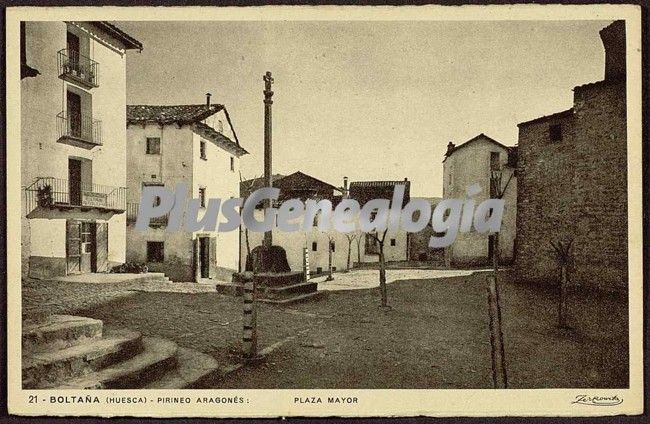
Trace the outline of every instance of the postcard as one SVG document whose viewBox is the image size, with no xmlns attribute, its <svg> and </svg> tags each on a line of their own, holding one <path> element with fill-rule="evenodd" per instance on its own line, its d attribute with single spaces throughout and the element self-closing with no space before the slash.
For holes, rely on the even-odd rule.
<svg viewBox="0 0 650 424">
<path fill-rule="evenodd" d="M 641 12 L 632 5 L 494 5 L 490 6 L 138 7 L 11 7 L 7 9 L 7 117 L 8 409 L 14 415 L 176 417 L 591 416 L 643 413 L 641 103 Z"/>
</svg>

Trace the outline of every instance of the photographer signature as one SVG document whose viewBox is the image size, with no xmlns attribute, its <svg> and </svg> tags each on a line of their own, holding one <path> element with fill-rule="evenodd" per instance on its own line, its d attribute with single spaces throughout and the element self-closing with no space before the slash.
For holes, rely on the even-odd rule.
<svg viewBox="0 0 650 424">
<path fill-rule="evenodd" d="M 577 395 L 575 399 L 571 404 L 577 404 L 595 406 L 615 406 L 620 404 L 624 401 L 616 395 L 612 396 L 597 396 Z"/>
</svg>

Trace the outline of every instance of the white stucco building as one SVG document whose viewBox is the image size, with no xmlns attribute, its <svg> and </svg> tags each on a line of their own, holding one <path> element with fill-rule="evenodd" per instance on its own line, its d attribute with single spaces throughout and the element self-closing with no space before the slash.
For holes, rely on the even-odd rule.
<svg viewBox="0 0 650 424">
<path fill-rule="evenodd" d="M 329 243 L 332 242 L 332 271 L 342 271 L 347 269 L 349 252 L 351 267 L 361 263 L 373 263 L 379 261 L 379 248 L 374 238 L 358 230 L 350 233 L 342 233 L 334 229 L 330 220 L 329 230 L 320 230 L 319 225 L 320 215 L 314 221 L 312 228 L 306 231 L 284 232 L 277 228 L 273 229 L 273 245 L 281 246 L 286 252 L 289 265 L 293 271 L 303 270 L 304 252 L 305 248 L 308 255 L 310 276 L 315 276 L 329 272 Z M 302 200 L 311 199 L 317 201 L 325 199 L 331 201 L 334 209 L 343 198 L 348 197 L 358 201 L 361 206 L 371 199 L 384 198 L 391 200 L 394 187 L 400 184 L 405 185 L 405 203 L 409 202 L 410 184 L 407 180 L 401 181 L 378 181 L 352 182 L 348 189 L 348 178 L 344 178 L 343 187 L 337 187 L 299 171 L 286 176 L 274 175 L 273 186 L 280 189 L 279 205 L 283 200 L 298 198 Z M 384 251 L 386 262 L 406 261 L 408 253 L 408 235 L 404 230 L 393 233 L 387 233 L 384 244 Z M 248 251 L 262 245 L 264 233 L 247 231 L 242 226 L 241 247 L 241 260 L 243 269 Z M 263 187 L 263 177 L 242 182 L 242 196 Z M 256 220 L 262 220 L 265 212 L 259 208 L 256 212 Z M 294 222 L 301 222 L 303 216 Z"/>
<path fill-rule="evenodd" d="M 493 171 L 501 173 L 501 187 L 506 188 L 504 196 L 505 206 L 499 241 L 499 258 L 502 263 L 508 263 L 513 260 L 516 229 L 517 180 L 516 175 L 516 147 L 508 147 L 483 134 L 479 135 L 457 146 L 450 142 L 443 163 L 443 198 L 467 199 L 467 187 L 474 184 L 480 184 L 482 192 L 472 197 L 478 206 L 483 200 L 495 197 L 491 190 L 490 177 Z M 459 232 L 453 244 L 447 248 L 445 254 L 447 263 L 458 266 L 469 265 L 486 265 L 491 261 L 494 249 L 494 235 L 478 232 L 472 227 L 472 231 L 465 233 Z"/>
<path fill-rule="evenodd" d="M 108 22 L 28 22 L 21 22 L 21 182 L 23 189 L 21 233 L 23 276 L 48 277 L 79 273 L 106 271 L 113 264 L 125 261 L 126 201 L 126 134 L 124 110 L 126 106 L 126 51 L 143 49 L 141 43 Z"/>
<path fill-rule="evenodd" d="M 144 233 L 135 228 L 142 187 L 148 185 L 161 185 L 172 190 L 181 182 L 191 188 L 188 197 L 205 200 L 206 206 L 209 198 L 219 198 L 223 200 L 239 196 L 239 179 L 240 157 L 248 153 L 240 145 L 225 106 L 218 104 L 209 104 L 209 96 L 206 104 L 166 106 L 132 105 L 127 106 L 127 134 L 128 138 L 127 159 L 127 241 L 126 256 L 127 262 L 145 263 L 150 271 L 163 272 L 174 281 L 199 281 L 210 278 L 230 281 L 232 273 L 239 270 L 239 231 L 224 232 L 208 231 L 192 232 L 184 231 L 166 232 L 167 219 L 156 219 Z"/>
</svg>

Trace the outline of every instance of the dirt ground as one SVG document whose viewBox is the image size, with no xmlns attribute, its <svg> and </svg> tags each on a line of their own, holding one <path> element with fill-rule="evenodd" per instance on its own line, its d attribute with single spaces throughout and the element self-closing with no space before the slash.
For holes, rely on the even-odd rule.
<svg viewBox="0 0 650 424">
<path fill-rule="evenodd" d="M 258 331 L 260 349 L 280 341 L 281 346 L 258 365 L 244 368 L 215 383 L 218 388 L 491 388 L 491 372 L 485 275 L 478 273 L 470 276 L 399 281 L 388 286 L 390 310 L 381 310 L 378 289 L 329 291 L 326 298 L 318 301 L 282 307 L 261 304 L 258 313 Z M 624 298 L 594 293 L 573 294 L 570 303 L 572 331 L 556 329 L 556 302 L 554 292 L 536 287 L 514 284 L 504 274 L 501 289 L 502 309 L 509 388 L 604 387 L 626 387 L 628 379 L 627 303 Z M 170 293 L 140 292 L 126 296 L 120 296 L 105 304 L 76 312 L 81 315 L 102 319 L 108 325 L 128 327 L 146 334 L 156 334 L 210 354 L 224 365 L 238 363 L 242 323 L 242 299 L 211 293 Z"/>
</svg>

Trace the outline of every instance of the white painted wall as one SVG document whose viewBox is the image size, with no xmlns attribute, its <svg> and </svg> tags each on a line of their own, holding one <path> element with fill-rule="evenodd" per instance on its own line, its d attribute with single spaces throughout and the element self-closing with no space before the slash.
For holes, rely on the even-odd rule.
<svg viewBox="0 0 650 424">
<path fill-rule="evenodd" d="M 206 198 L 221 198 L 223 202 L 231 197 L 239 197 L 239 158 L 206 139 L 206 159 L 201 159 L 200 146 L 201 137 L 193 132 L 189 126 L 166 125 L 162 127 L 157 124 L 146 125 L 129 125 L 127 130 L 128 146 L 128 164 L 127 168 L 128 194 L 128 203 L 139 203 L 142 189 L 142 182 L 162 182 L 168 188 L 173 190 L 178 183 L 186 183 L 190 189 L 189 198 L 198 198 L 199 187 L 206 187 Z M 207 235 L 216 239 L 217 253 L 217 266 L 237 271 L 239 267 L 239 238 L 238 231 L 226 232 L 211 232 L 201 231 L 193 234 L 184 232 L 180 235 L 175 235 L 166 242 L 165 253 L 171 260 L 179 263 L 192 262 L 192 241 L 199 235 Z M 157 240 L 162 230 L 149 230 L 141 235 L 132 234 L 128 235 L 128 242 L 136 244 L 127 248 L 127 259 L 131 261 L 144 262 L 146 258 L 146 239 Z M 161 141 L 161 155 L 146 155 L 146 137 L 159 137 Z M 224 126 L 224 134 L 228 136 L 230 127 L 222 115 Z M 128 233 L 139 232 L 130 224 L 127 229 Z M 231 156 L 234 160 L 234 170 L 230 166 Z M 200 212 L 199 219 L 203 216 Z"/>
<path fill-rule="evenodd" d="M 467 199 L 466 188 L 474 183 L 478 183 L 483 191 L 474 197 L 477 205 L 490 197 L 490 152 L 499 152 L 501 165 L 503 170 L 502 185 L 504 185 L 514 170 L 505 166 L 508 158 L 506 149 L 500 147 L 482 138 L 456 151 L 443 162 L 443 198 Z M 459 233 L 455 242 L 446 250 L 452 262 L 457 261 L 461 262 L 477 260 L 481 258 L 487 258 L 488 252 L 488 234 L 482 234 L 473 230 L 467 233 Z M 512 259 L 516 227 L 516 177 L 512 177 L 504 197 L 505 207 L 499 242 L 500 258 L 505 259 Z"/>
<path fill-rule="evenodd" d="M 194 198 L 198 198 L 199 187 L 206 187 L 206 200 L 212 198 L 220 198 L 223 202 L 232 197 L 239 198 L 239 175 L 240 165 L 237 156 L 216 145 L 208 140 L 205 140 L 206 148 L 206 159 L 202 159 L 200 153 L 200 143 L 202 139 L 198 134 L 193 133 L 192 141 L 193 169 L 192 192 Z M 201 231 L 202 235 L 209 235 L 217 239 L 217 266 L 237 271 L 239 267 L 239 235 L 237 230 L 229 232 L 211 232 Z M 224 116 L 222 116 L 225 135 L 229 126 Z M 234 168 L 231 170 L 231 157 L 234 161 Z M 220 222 L 225 220 L 220 216 Z M 219 113 L 215 114 L 218 119 Z"/>
<path fill-rule="evenodd" d="M 68 178 L 68 156 L 76 156 L 92 160 L 92 182 L 96 184 L 126 187 L 126 136 L 124 111 L 126 106 L 126 56 L 95 40 L 91 40 L 91 58 L 100 63 L 100 74 L 99 87 L 88 90 L 78 87 L 92 94 L 93 119 L 101 119 L 103 145 L 89 150 L 56 142 L 58 138 L 56 115 L 65 109 L 65 94 L 68 83 L 58 77 L 57 52 L 66 47 L 67 24 L 62 22 L 26 22 L 26 49 L 28 65 L 38 70 L 41 74 L 32 78 L 26 78 L 21 81 L 21 134 L 22 186 L 28 186 L 38 177 Z M 47 251 L 60 253 L 62 248 L 65 256 L 65 222 L 61 220 L 51 220 L 51 227 L 35 222 L 29 229 L 30 223 L 23 215 L 23 230 L 28 237 L 23 237 L 23 257 L 45 252 L 42 248 L 31 243 L 30 239 L 56 248 Z M 109 262 L 125 262 L 125 215 L 116 215 L 109 220 Z M 116 40 L 110 40 L 113 45 L 120 45 Z"/>
</svg>

